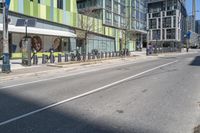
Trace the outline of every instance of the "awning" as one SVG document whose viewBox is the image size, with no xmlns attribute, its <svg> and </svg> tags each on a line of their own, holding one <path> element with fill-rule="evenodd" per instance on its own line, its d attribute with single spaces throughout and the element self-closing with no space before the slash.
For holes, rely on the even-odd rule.
<svg viewBox="0 0 200 133">
<path fill-rule="evenodd" d="M 28 27 L 27 30 L 28 34 L 44 35 L 54 36 L 65 37 L 75 37 L 73 38 L 77 37 L 76 34 L 73 33 L 68 31 L 61 31 L 57 30 L 45 29 L 32 27 Z M 10 32 L 17 33 L 24 33 L 25 35 L 25 27 L 17 27 L 13 25 L 9 25 L 8 27 L 8 31 Z M 0 24 L 0 31 L 4 30 L 3 29 L 3 24 Z"/>
</svg>

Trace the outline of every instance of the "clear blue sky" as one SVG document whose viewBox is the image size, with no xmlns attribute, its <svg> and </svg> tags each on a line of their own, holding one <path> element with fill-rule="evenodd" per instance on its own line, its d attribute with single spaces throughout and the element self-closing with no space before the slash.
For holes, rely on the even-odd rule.
<svg viewBox="0 0 200 133">
<path fill-rule="evenodd" d="M 186 6 L 188 14 L 189 15 L 193 14 L 192 13 L 192 0 L 186 0 Z M 197 4 L 196 10 L 200 11 L 200 0 L 196 0 L 196 6 Z M 197 14 L 197 18 L 196 19 L 200 20 L 200 12 L 195 13 Z"/>
</svg>

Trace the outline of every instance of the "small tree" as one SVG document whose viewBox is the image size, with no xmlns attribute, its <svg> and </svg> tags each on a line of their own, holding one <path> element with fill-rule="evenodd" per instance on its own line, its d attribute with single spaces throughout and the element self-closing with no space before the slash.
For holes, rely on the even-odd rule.
<svg viewBox="0 0 200 133">
<path fill-rule="evenodd" d="M 94 21 L 95 17 L 96 19 L 98 14 L 95 13 L 95 10 L 97 9 L 93 8 L 86 8 L 88 9 L 84 9 L 80 12 L 83 13 L 79 15 L 79 21 L 78 19 L 79 27 L 80 28 L 84 31 L 80 33 L 82 35 L 80 35 L 83 40 L 84 38 L 84 53 L 86 53 L 86 47 L 87 43 L 88 35 L 90 32 L 94 32 L 100 28 L 96 28 L 97 26 Z"/>
<path fill-rule="evenodd" d="M 127 47 L 127 41 L 128 43 L 130 39 L 130 32 L 131 34 L 130 27 L 130 19 L 131 18 L 127 17 L 125 18 L 125 22 L 123 26 L 121 27 L 123 27 L 122 30 L 122 37 L 124 37 L 124 41 L 123 41 L 125 44 L 125 50 Z M 129 40 L 127 40 L 128 38 Z"/>
</svg>

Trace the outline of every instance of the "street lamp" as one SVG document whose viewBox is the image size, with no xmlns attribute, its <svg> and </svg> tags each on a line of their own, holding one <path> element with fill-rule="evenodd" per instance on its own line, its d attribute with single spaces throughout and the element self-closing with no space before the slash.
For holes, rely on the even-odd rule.
<svg viewBox="0 0 200 133">
<path fill-rule="evenodd" d="M 146 51 L 146 55 L 149 55 L 149 47 L 148 49 L 149 45 L 149 28 L 146 28 L 147 34 L 147 40 Z"/>
</svg>

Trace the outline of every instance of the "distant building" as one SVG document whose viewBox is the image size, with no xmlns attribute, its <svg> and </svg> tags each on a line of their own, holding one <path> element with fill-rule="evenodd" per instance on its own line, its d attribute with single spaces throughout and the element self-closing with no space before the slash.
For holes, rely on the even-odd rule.
<svg viewBox="0 0 200 133">
<path fill-rule="evenodd" d="M 102 20 L 103 25 L 121 30 L 126 30 L 130 33 L 127 35 L 120 34 L 121 38 L 120 43 L 121 43 L 119 50 L 124 48 L 122 42 L 124 42 L 123 38 L 129 37 L 130 41 L 126 43 L 129 43 L 125 47 L 129 47 L 130 50 L 132 50 L 132 46 L 137 46 L 142 44 L 143 42 L 143 35 L 146 35 L 146 0 L 77 0 L 77 4 L 79 13 L 100 19 Z M 92 14 L 88 13 L 88 10 L 93 10 Z"/>
<path fill-rule="evenodd" d="M 190 15 L 192 16 L 188 16 L 187 20 L 188 24 L 188 31 L 196 32 L 195 31 L 195 19 L 194 15 Z"/>
<path fill-rule="evenodd" d="M 157 45 L 159 47 L 177 47 L 182 45 L 184 41 L 184 36 L 187 30 L 186 27 L 186 17 L 187 15 L 185 5 L 185 0 L 149 0 L 148 3 L 147 25 L 147 26 L 149 30 L 149 41 L 153 44 Z"/>
<path fill-rule="evenodd" d="M 200 20 L 196 20 L 195 31 L 196 33 L 200 34 Z"/>
</svg>

